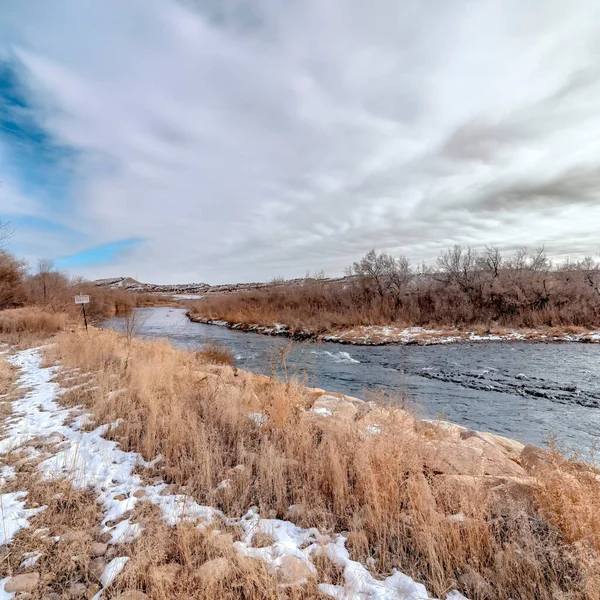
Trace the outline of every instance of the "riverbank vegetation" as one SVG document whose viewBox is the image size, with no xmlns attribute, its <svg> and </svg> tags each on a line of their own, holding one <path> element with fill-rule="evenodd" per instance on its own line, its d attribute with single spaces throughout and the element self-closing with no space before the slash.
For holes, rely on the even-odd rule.
<svg viewBox="0 0 600 600">
<path fill-rule="evenodd" d="M 150 342 L 109 331 L 70 329 L 54 334 L 43 325 L 47 343 L 46 363 L 59 366 L 57 381 L 65 390 L 59 400 L 66 407 L 84 407 L 98 424 L 115 423 L 105 434 L 125 452 L 138 451 L 150 463 L 139 471 L 146 482 L 164 481 L 171 493 L 184 493 L 200 504 L 216 508 L 231 517 L 242 515 L 253 505 L 260 515 L 293 521 L 299 528 L 318 528 L 317 544 L 325 548 L 342 533 L 352 560 L 358 561 L 383 586 L 395 568 L 424 584 L 437 598 L 456 588 L 472 600 L 519 598 L 591 600 L 600 596 L 599 471 L 592 466 L 565 458 L 553 450 L 546 451 L 451 425 L 421 421 L 390 403 L 369 403 L 304 387 L 294 380 L 276 380 L 224 366 L 218 352 L 188 353 L 174 349 L 166 342 Z M 298 567 L 293 586 L 279 567 L 270 571 L 263 560 L 243 557 L 239 544 L 245 539 L 240 527 L 217 523 L 205 530 L 184 522 L 171 529 L 143 502 L 125 516 L 144 528 L 140 538 L 124 545 L 129 561 L 111 595 L 137 588 L 153 599 L 194 597 L 201 598 L 329 598 L 317 584 L 347 585 L 345 572 L 328 553 L 313 557 L 314 573 Z M 28 460 L 15 461 L 18 478 L 13 487 L 29 482 L 31 498 L 50 507 L 32 519 L 31 531 L 48 526 L 50 536 L 66 534 L 65 510 L 83 535 L 48 553 L 46 544 L 24 529 L 16 538 L 8 559 L 0 567 L 0 577 L 21 572 L 21 551 L 42 552 L 42 580 L 59 593 L 80 582 L 91 590 L 95 575 L 86 566 L 98 517 L 97 504 L 82 491 L 71 492 L 56 483 L 41 486 Z M 264 532 L 251 541 L 256 554 L 277 552 L 272 538 Z M 218 575 L 204 580 L 198 576 L 205 562 L 220 559 Z M 118 501 L 127 502 L 127 492 Z"/>
<path fill-rule="evenodd" d="M 28 269 L 26 263 L 5 250 L 0 249 L 0 310 L 12 309 L 14 312 L 5 312 L 0 323 L 1 332 L 21 333 L 29 331 L 56 330 L 68 321 L 76 322 L 81 320 L 81 306 L 74 304 L 74 296 L 79 294 L 90 295 L 90 301 L 86 306 L 86 314 L 89 322 L 93 323 L 114 315 L 121 316 L 129 314 L 133 307 L 166 304 L 169 300 L 157 295 L 132 293 L 117 289 L 108 289 L 76 277 L 71 277 L 57 269 L 51 261 L 41 259 L 34 269 Z M 0 245 L 2 242 L 2 226 L 0 222 Z"/>
<path fill-rule="evenodd" d="M 344 280 L 331 282 L 325 278 L 307 277 L 302 285 L 285 286 L 280 283 L 261 290 L 211 296 L 195 303 L 189 313 L 194 318 L 206 318 L 271 327 L 279 322 L 295 333 L 321 334 L 359 326 L 386 325 L 437 327 L 462 327 L 479 328 L 484 331 L 494 328 L 572 328 L 576 332 L 600 326 L 600 264 L 590 258 L 577 262 L 553 263 L 542 248 L 531 252 L 523 249 L 506 256 L 493 246 L 480 251 L 467 247 L 455 246 L 441 253 L 435 264 L 413 267 L 405 257 L 395 257 L 388 253 L 372 251 L 350 267 Z"/>
</svg>

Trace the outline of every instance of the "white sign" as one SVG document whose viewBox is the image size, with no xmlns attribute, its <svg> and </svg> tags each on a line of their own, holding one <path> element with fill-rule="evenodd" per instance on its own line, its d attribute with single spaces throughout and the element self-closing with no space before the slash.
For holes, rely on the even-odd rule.
<svg viewBox="0 0 600 600">
<path fill-rule="evenodd" d="M 75 304 L 82 304 L 89 303 L 90 301 L 90 296 L 88 295 L 76 295 L 75 298 Z"/>
</svg>

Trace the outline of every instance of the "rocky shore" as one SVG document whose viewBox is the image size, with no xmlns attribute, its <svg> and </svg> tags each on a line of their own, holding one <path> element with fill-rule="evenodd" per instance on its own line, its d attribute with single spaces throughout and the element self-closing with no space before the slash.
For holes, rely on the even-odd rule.
<svg viewBox="0 0 600 600">
<path fill-rule="evenodd" d="M 541 329 L 528 329 L 480 328 L 476 329 L 408 327 L 386 326 L 360 326 L 318 334 L 300 329 L 294 329 L 285 324 L 278 323 L 268 326 L 246 323 L 237 323 L 200 316 L 188 310 L 187 316 L 192 322 L 220 326 L 239 331 L 287 337 L 297 340 L 309 340 L 344 344 L 373 346 L 393 344 L 406 345 L 434 345 L 467 342 L 522 342 L 555 343 L 559 342 L 570 343 L 600 343 L 600 330 L 583 330 L 579 328 L 570 328 L 548 327 Z"/>
</svg>

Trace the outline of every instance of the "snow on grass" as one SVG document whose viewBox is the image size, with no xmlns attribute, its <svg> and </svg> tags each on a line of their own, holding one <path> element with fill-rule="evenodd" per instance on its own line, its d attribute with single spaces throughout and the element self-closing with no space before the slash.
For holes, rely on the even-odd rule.
<svg viewBox="0 0 600 600">
<path fill-rule="evenodd" d="M 0 494 L 0 546 L 11 542 L 14 536 L 19 530 L 29 527 L 29 518 L 41 512 L 47 508 L 46 506 L 36 508 L 26 509 L 24 500 L 28 492 L 20 491 L 10 493 Z"/>
<path fill-rule="evenodd" d="M 18 383 L 30 389 L 22 399 L 13 403 L 14 416 L 6 430 L 8 437 L 0 442 L 0 455 L 33 439 L 52 441 L 51 454 L 36 467 L 46 479 L 67 478 L 76 489 L 93 489 L 103 510 L 103 533 L 111 533 L 111 544 L 131 542 L 143 533 L 142 526 L 124 517 L 131 512 L 139 502 L 150 502 L 159 508 L 165 522 L 172 527 L 184 521 L 203 528 L 218 518 L 227 525 L 240 527 L 244 533 L 242 541 L 235 542 L 234 546 L 241 554 L 264 561 L 271 572 L 276 572 L 286 557 L 295 557 L 303 562 L 312 576 L 318 575 L 313 560 L 324 553 L 343 571 L 345 585 L 319 584 L 320 592 L 333 598 L 348 600 L 368 599 L 375 600 L 424 600 L 430 598 L 424 586 L 398 571 L 383 580 L 377 580 L 361 563 L 351 560 L 342 535 L 324 536 L 315 528 L 304 529 L 288 521 L 261 518 L 254 508 L 241 518 L 231 519 L 213 507 L 200 505 L 192 498 L 183 494 L 164 494 L 167 487 L 164 481 L 147 486 L 135 471 L 139 465 L 150 464 L 135 452 L 125 452 L 119 449 L 117 443 L 103 438 L 116 424 L 102 425 L 88 432 L 83 429 L 92 419 L 79 408 L 65 409 L 58 404 L 60 390 L 52 380 L 57 369 L 53 367 L 42 368 L 40 349 L 20 351 L 8 359 L 22 371 Z M 0 495 L 4 528 L 0 534 L 0 544 L 9 542 L 18 530 L 29 525 L 27 518 L 46 508 L 25 509 L 26 491 Z M 107 565 L 100 578 L 103 589 L 109 587 L 125 566 L 129 558 L 122 556 L 114 559 Z M 275 541 L 269 547 L 252 548 L 252 540 L 257 531 L 268 535 Z M 251 413 L 247 416 L 259 426 L 266 424 L 267 416 L 260 413 Z M 5 594 L 3 579 L 0 583 L 0 600 L 13 597 Z M 446 599 L 459 600 L 464 597 L 454 591 Z M 3 468 L 1 476 L 10 477 L 15 473 Z M 25 562 L 40 558 L 24 555 Z M 133 493 L 144 490 L 140 498 Z M 102 590 L 94 597 L 100 598 Z"/>
<path fill-rule="evenodd" d="M 106 566 L 99 578 L 100 583 L 102 584 L 103 588 L 109 587 L 116 578 L 122 571 L 129 560 L 129 557 L 117 557 L 110 561 Z"/>
<path fill-rule="evenodd" d="M 33 551 L 34 552 L 25 552 L 23 555 L 24 560 L 20 563 L 20 568 L 30 568 L 34 566 L 42 555 L 42 553 Z"/>
</svg>

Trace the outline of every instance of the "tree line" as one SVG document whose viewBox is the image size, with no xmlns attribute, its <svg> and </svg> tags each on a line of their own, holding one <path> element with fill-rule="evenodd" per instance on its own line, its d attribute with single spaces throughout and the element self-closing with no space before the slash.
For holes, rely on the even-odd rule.
<svg viewBox="0 0 600 600">
<path fill-rule="evenodd" d="M 281 322 L 298 329 L 322 332 L 332 328 L 374 324 L 435 325 L 453 326 L 474 325 L 516 327 L 567 326 L 594 327 L 600 325 L 600 262 L 590 257 L 575 261 L 553 262 L 543 248 L 531 250 L 521 248 L 511 253 L 504 253 L 494 245 L 478 250 L 468 246 L 456 245 L 441 252 L 434 264 L 413 266 L 408 258 L 381 251 L 372 250 L 349 267 L 343 280 L 330 281 L 322 276 L 306 277 L 301 285 L 283 285 L 279 282 L 270 288 L 205 299 L 193 311 L 200 315 L 240 322 L 255 322 L 261 324 Z"/>
</svg>

